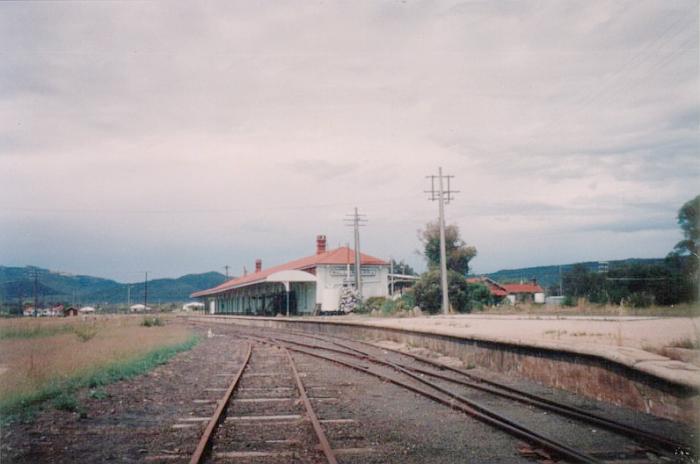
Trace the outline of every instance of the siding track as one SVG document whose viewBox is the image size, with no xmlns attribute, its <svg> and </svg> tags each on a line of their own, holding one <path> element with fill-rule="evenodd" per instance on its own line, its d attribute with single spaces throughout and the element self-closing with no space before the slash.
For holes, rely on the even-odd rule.
<svg viewBox="0 0 700 464">
<path fill-rule="evenodd" d="M 520 451 L 525 455 L 531 450 L 533 455 L 543 457 L 550 456 L 570 462 L 592 463 L 683 462 L 693 462 L 693 450 L 691 446 L 643 429 L 625 424 L 588 411 L 479 377 L 465 370 L 444 365 L 424 357 L 379 347 L 367 343 L 340 337 L 311 335 L 301 332 L 265 330 L 263 336 L 260 329 L 236 327 L 239 331 L 247 335 L 250 339 L 318 358 L 369 374 L 459 411 L 522 440 L 529 444 Z M 465 389 L 496 397 L 502 402 L 507 401 L 550 412 L 566 420 L 573 427 L 579 427 L 583 424 L 596 426 L 616 436 L 609 446 L 601 435 L 602 442 L 593 449 L 579 449 L 576 445 L 551 438 L 539 432 L 525 420 L 516 420 L 506 416 L 494 408 L 491 401 L 476 401 L 465 393 Z"/>
</svg>

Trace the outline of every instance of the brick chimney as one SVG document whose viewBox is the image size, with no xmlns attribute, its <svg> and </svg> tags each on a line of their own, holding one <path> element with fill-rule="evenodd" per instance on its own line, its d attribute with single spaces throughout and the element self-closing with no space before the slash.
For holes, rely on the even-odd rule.
<svg viewBox="0 0 700 464">
<path fill-rule="evenodd" d="M 255 271 L 256 273 L 261 271 L 262 269 L 262 260 L 260 259 L 256 259 L 255 262 Z"/>
<path fill-rule="evenodd" d="M 326 236 L 324 235 L 317 235 L 316 240 L 316 254 L 322 254 L 326 252 Z"/>
</svg>

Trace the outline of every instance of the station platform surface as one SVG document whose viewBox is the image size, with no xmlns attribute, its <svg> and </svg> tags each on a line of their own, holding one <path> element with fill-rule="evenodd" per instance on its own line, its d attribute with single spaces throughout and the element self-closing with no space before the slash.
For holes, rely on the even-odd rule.
<svg viewBox="0 0 700 464">
<path fill-rule="evenodd" d="M 397 329 L 503 343 L 601 357 L 674 383 L 700 390 L 700 367 L 698 363 L 698 351 L 682 348 L 692 344 L 696 346 L 700 343 L 700 318 L 676 317 L 644 317 L 513 315 L 468 314 L 464 315 L 406 317 L 403 318 L 373 317 L 356 315 L 338 316 L 294 317 L 297 322 L 302 320 L 328 323 L 350 324 Z M 285 318 L 269 318 L 280 321 Z"/>
</svg>

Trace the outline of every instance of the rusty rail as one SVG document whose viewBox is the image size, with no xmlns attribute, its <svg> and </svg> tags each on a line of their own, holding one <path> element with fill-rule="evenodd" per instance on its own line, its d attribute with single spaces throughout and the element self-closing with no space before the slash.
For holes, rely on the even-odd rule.
<svg viewBox="0 0 700 464">
<path fill-rule="evenodd" d="M 434 401 L 465 413 L 487 424 L 502 430 L 514 436 L 547 449 L 573 462 L 591 464 L 600 464 L 601 461 L 591 456 L 541 435 L 514 421 L 495 413 L 476 403 L 452 392 L 409 372 L 403 372 L 415 380 L 432 388 L 452 399 L 448 399 L 429 391 L 398 379 L 349 362 L 321 354 L 305 349 L 282 345 L 283 340 L 277 340 L 272 337 L 261 337 L 261 341 L 293 351 L 322 359 L 369 374 L 426 397 Z M 311 349 L 323 350 L 323 347 L 315 346 Z"/>
<path fill-rule="evenodd" d="M 247 366 L 251 356 L 252 350 L 252 344 L 248 342 L 248 350 L 245 359 L 225 393 L 221 400 L 218 401 L 218 405 L 203 434 L 190 460 L 190 464 L 200 464 L 203 460 L 209 448 L 213 434 L 219 424 L 224 413 L 225 412 L 231 397 L 238 384 L 243 372 Z"/>
<path fill-rule="evenodd" d="M 483 378 L 461 369 L 443 364 L 426 357 L 389 348 L 380 347 L 361 341 L 342 339 L 367 345 L 373 348 L 389 351 L 409 357 L 439 369 L 453 372 L 466 377 L 469 381 L 459 380 L 423 369 L 411 367 L 400 363 L 395 364 L 413 372 L 427 375 L 489 393 L 526 404 L 532 405 L 571 418 L 595 425 L 639 441 L 648 446 L 663 450 L 674 452 L 680 451 L 686 453 L 693 454 L 693 448 L 690 444 L 684 443 L 617 421 L 606 418 L 582 409 Z M 343 348 L 352 350 L 364 356 L 369 356 L 368 353 L 329 339 L 325 340 Z"/>
<path fill-rule="evenodd" d="M 295 363 L 289 351 L 285 348 L 284 350 L 289 360 L 294 376 L 300 395 L 307 413 L 320 444 L 320 446 L 329 464 L 337 464 L 336 457 L 315 413 L 304 387 L 300 377 Z"/>
</svg>

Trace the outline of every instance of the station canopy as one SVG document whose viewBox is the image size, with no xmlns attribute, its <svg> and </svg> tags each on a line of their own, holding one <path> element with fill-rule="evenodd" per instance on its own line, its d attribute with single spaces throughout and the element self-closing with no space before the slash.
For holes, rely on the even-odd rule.
<svg viewBox="0 0 700 464">
<path fill-rule="evenodd" d="M 278 282 L 284 284 L 286 291 L 289 291 L 289 284 L 292 282 L 316 282 L 317 280 L 316 276 L 308 272 L 297 270 L 282 270 L 268 275 L 265 279 L 266 282 Z"/>
</svg>

